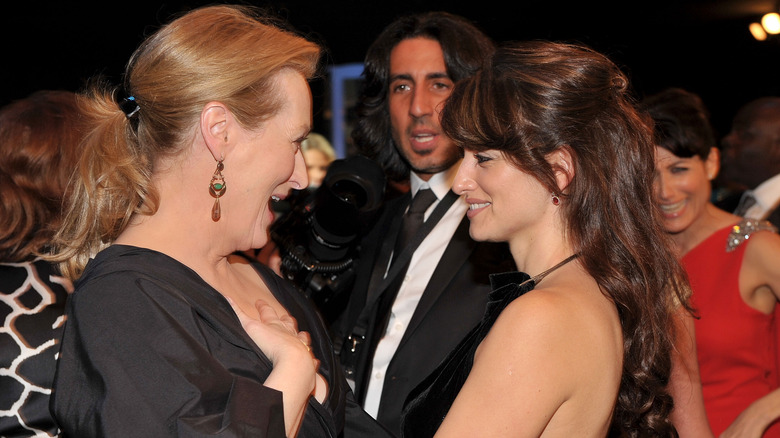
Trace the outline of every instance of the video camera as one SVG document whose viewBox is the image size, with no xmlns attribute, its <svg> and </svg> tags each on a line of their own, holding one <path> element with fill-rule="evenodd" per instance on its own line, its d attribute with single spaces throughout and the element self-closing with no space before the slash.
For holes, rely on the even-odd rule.
<svg viewBox="0 0 780 438">
<path fill-rule="evenodd" d="M 271 226 L 271 237 L 279 249 L 281 258 L 281 273 L 314 301 L 325 319 L 330 322 L 342 311 L 354 276 L 353 262 L 357 255 L 360 239 L 367 231 L 383 202 L 386 183 L 384 172 L 378 164 L 361 154 L 343 159 L 336 160 L 331 163 L 321 186 L 313 192 L 302 191 L 290 197 L 290 209 Z"/>
</svg>

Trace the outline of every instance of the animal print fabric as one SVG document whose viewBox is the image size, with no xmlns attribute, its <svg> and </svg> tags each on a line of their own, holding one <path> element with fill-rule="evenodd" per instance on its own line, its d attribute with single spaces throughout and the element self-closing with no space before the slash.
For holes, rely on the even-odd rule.
<svg viewBox="0 0 780 438">
<path fill-rule="evenodd" d="M 0 437 L 44 437 L 57 436 L 58 429 L 49 411 L 49 402 L 64 318 L 65 300 L 74 287 L 68 280 L 58 274 L 56 268 L 43 260 L 38 259 L 30 262 L 16 263 L 0 263 L 0 364 Z"/>
</svg>

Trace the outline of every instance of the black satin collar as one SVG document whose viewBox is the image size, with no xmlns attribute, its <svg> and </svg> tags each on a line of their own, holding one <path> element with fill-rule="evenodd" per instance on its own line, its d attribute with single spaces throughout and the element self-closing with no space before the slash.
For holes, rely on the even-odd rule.
<svg viewBox="0 0 780 438">
<path fill-rule="evenodd" d="M 491 287 L 494 291 L 510 284 L 520 284 L 527 280 L 531 278 L 529 275 L 523 272 L 515 271 L 509 272 L 492 274 L 489 276 Z"/>
</svg>

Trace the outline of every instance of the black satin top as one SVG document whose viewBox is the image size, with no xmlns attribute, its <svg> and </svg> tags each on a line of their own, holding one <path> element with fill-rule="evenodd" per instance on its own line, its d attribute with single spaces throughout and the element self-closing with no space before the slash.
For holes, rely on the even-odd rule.
<svg viewBox="0 0 780 438">
<path fill-rule="evenodd" d="M 465 382 L 473 366 L 474 355 L 481 342 L 485 338 L 500 314 L 513 300 L 533 289 L 536 284 L 532 281 L 522 284 L 531 277 L 521 271 L 490 275 L 492 289 L 483 319 L 461 342 L 458 346 L 439 366 L 436 370 L 416 387 L 407 400 L 402 417 L 402 425 L 403 437 L 433 437 Z"/>
<path fill-rule="evenodd" d="M 151 437 L 183 436 L 284 437 L 282 393 L 262 385 L 272 370 L 271 362 L 245 333 L 237 317 L 224 297 L 188 267 L 159 252 L 123 245 L 114 245 L 99 253 L 87 266 L 67 307 L 67 318 L 54 386 L 53 410 L 64 436 L 81 438 L 122 436 Z M 328 382 L 328 395 L 323 405 L 310 398 L 298 437 L 388 436 L 353 400 L 320 317 L 302 294 L 263 265 L 253 265 L 278 300 L 298 322 L 298 328 L 311 334 L 313 352 L 320 361 L 319 371 Z"/>
</svg>

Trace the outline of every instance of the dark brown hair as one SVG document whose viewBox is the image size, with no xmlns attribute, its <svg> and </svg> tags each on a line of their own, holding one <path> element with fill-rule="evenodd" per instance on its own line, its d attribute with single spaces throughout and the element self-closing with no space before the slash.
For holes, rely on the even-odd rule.
<svg viewBox="0 0 780 438">
<path fill-rule="evenodd" d="M 533 176 L 552 192 L 559 192 L 554 175 L 555 170 L 545 158 L 559 148 L 567 148 L 574 159 L 574 176 L 563 194 L 565 201 L 561 205 L 567 236 L 585 269 L 597 282 L 603 293 L 616 304 L 623 331 L 623 374 L 613 420 L 612 433 L 625 436 L 675 436 L 676 432 L 668 417 L 674 404 L 666 387 L 670 377 L 672 340 L 670 312 L 676 302 L 684 302 L 684 273 L 671 250 L 653 198 L 654 149 L 650 126 L 636 110 L 628 89 L 628 80 L 615 64 L 603 55 L 583 46 L 539 41 L 507 44 L 499 48 L 490 62 L 476 75 L 457 84 L 443 111 L 442 128 L 456 143 L 474 151 L 498 150 L 518 168 Z"/>
<path fill-rule="evenodd" d="M 7 105 L 0 110 L 0 261 L 7 262 L 29 261 L 46 249 L 60 221 L 63 200 L 68 180 L 77 162 L 82 119 L 77 107 L 76 94 L 68 91 L 42 90 Z"/>
<path fill-rule="evenodd" d="M 668 150 L 677 157 L 686 158 L 697 156 L 703 160 L 707 159 L 713 147 L 717 146 L 715 133 L 710 122 L 710 114 L 702 100 L 698 95 L 679 88 L 669 88 L 658 93 L 647 97 L 640 104 L 640 109 L 648 114 L 654 122 L 654 144 Z"/>
</svg>

